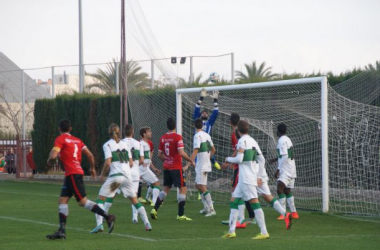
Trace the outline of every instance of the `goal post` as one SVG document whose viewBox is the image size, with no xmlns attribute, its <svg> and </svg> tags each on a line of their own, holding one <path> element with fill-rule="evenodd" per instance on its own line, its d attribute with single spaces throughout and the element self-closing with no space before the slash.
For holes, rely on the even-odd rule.
<svg viewBox="0 0 380 250">
<path fill-rule="evenodd" d="M 274 154 L 276 137 L 273 129 L 281 122 L 293 124 L 295 128 L 303 128 L 311 134 L 306 137 L 304 147 L 320 147 L 317 149 L 309 148 L 310 152 L 305 151 L 301 157 L 306 157 L 310 153 L 310 159 L 301 159 L 305 165 L 316 159 L 321 158 L 319 162 L 321 179 L 319 184 L 313 184 L 319 191 L 307 190 L 304 196 L 308 198 L 307 192 L 320 192 L 321 198 L 314 198 L 322 202 L 322 206 L 318 207 L 314 205 L 305 208 L 317 210 L 321 210 L 325 213 L 329 212 L 329 166 L 328 95 L 329 88 L 326 76 L 318 77 L 267 82 L 205 87 L 207 91 L 219 90 L 220 94 L 219 102 L 220 116 L 215 123 L 222 123 L 214 127 L 211 135 L 217 150 L 217 160 L 222 161 L 227 155 L 219 155 L 225 153 L 231 153 L 228 137 L 230 133 L 228 116 L 232 112 L 238 112 L 243 119 L 247 120 L 260 138 L 259 144 L 266 158 Z M 176 111 L 177 133 L 182 134 L 188 151 L 192 150 L 192 136 L 194 135 L 192 111 L 202 88 L 176 89 Z M 212 100 L 205 101 L 204 106 L 207 110 L 212 111 Z M 219 177 L 211 178 L 216 182 L 223 174 L 216 173 Z M 300 179 L 306 179 L 307 173 L 302 173 Z M 302 170 L 299 165 L 296 160 L 297 171 Z M 318 103 L 311 103 L 319 97 Z M 303 120 L 308 124 L 302 125 Z M 316 137 L 320 135 L 320 142 Z M 313 111 L 307 110 L 308 106 Z M 310 131 L 319 129 L 321 131 Z M 260 141 L 265 144 L 261 146 Z M 213 173 L 217 171 L 213 168 Z M 298 145 L 293 141 L 296 147 Z"/>
</svg>

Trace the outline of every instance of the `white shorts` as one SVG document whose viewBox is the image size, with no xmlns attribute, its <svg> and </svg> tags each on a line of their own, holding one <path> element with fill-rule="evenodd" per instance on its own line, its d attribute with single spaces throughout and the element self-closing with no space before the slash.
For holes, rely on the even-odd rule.
<svg viewBox="0 0 380 250">
<path fill-rule="evenodd" d="M 138 164 L 136 167 L 135 163 L 131 169 L 132 177 L 133 182 L 134 181 L 139 181 L 140 179 L 140 170 Z"/>
<path fill-rule="evenodd" d="M 100 191 L 99 192 L 99 196 L 101 196 L 113 198 L 115 195 L 118 189 L 120 189 L 124 196 L 124 197 L 128 198 L 132 197 L 136 197 L 136 193 L 134 190 L 132 181 L 130 178 L 123 176 L 114 176 L 112 177 L 108 177 L 101 187 Z"/>
<path fill-rule="evenodd" d="M 266 181 L 265 182 L 264 181 L 260 187 L 258 185 L 256 188 L 258 195 L 271 195 L 271 193 L 268 185 Z"/>
<path fill-rule="evenodd" d="M 141 178 L 146 182 L 147 182 L 148 185 L 152 185 L 153 183 L 158 182 L 158 179 L 154 173 L 149 169 L 146 169 L 148 170 L 144 173 L 141 173 L 140 171 Z"/>
<path fill-rule="evenodd" d="M 237 198 L 241 198 L 245 201 L 248 201 L 255 198 L 258 198 L 256 187 L 255 185 L 238 182 L 237 186 L 236 186 L 234 191 L 232 195 L 232 197 Z"/>
<path fill-rule="evenodd" d="M 199 173 L 197 170 L 196 174 L 195 183 L 201 185 L 207 185 L 208 173 L 209 172 L 203 172 L 199 171 Z"/>
<path fill-rule="evenodd" d="M 286 187 L 291 189 L 294 188 L 295 180 L 295 178 L 292 178 L 284 175 L 280 175 L 280 176 L 277 181 L 280 181 L 285 184 Z"/>
<path fill-rule="evenodd" d="M 136 181 L 135 179 L 133 182 L 133 187 L 136 194 L 138 193 L 139 185 L 139 180 Z"/>
</svg>

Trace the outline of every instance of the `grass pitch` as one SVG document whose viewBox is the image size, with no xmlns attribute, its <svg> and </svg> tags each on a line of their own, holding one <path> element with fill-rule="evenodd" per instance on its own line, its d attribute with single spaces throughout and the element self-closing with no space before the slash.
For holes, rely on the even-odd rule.
<svg viewBox="0 0 380 250">
<path fill-rule="evenodd" d="M 175 191 L 170 194 L 158 212 L 158 220 L 151 220 L 153 231 L 146 232 L 141 221 L 137 224 L 131 224 L 131 206 L 129 201 L 120 196 L 116 197 L 111 212 L 117 215 L 117 219 L 113 233 L 109 235 L 105 232 L 94 235 L 88 234 L 95 226 L 94 214 L 87 210 L 78 206 L 73 198 L 70 202 L 66 240 L 49 240 L 44 237 L 58 229 L 58 212 L 57 201 L 60 193 L 61 183 L 2 181 L 0 185 L 0 200 L 1 204 L 0 225 L 0 249 L 108 249 L 147 249 L 151 250 L 164 249 L 246 249 L 250 248 L 283 250 L 290 249 L 345 249 L 379 249 L 380 243 L 380 219 L 326 214 L 315 212 L 299 211 L 300 219 L 295 220 L 291 230 L 286 230 L 283 221 L 277 221 L 278 214 L 271 208 L 264 208 L 267 227 L 270 236 L 268 240 L 255 241 L 250 239 L 260 231 L 257 225 L 250 225 L 245 229 L 237 229 L 237 238 L 226 240 L 219 238 L 228 230 L 228 226 L 223 225 L 219 222 L 229 219 L 229 205 L 216 205 L 217 216 L 207 218 L 198 213 L 201 208 L 201 202 L 193 201 L 187 201 L 185 214 L 194 221 L 176 221 L 177 207 Z M 97 196 L 100 186 L 96 185 L 87 185 L 86 189 L 89 199 L 95 200 Z M 151 206 L 145 205 L 149 218 Z"/>
</svg>

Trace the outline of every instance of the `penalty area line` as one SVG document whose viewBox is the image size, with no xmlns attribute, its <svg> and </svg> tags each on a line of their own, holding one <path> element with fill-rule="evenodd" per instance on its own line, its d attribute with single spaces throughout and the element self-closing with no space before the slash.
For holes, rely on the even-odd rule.
<svg viewBox="0 0 380 250">
<path fill-rule="evenodd" d="M 32 220 L 24 219 L 17 218 L 4 216 L 0 216 L 0 219 L 10 220 L 20 222 L 24 222 L 42 225 L 54 227 L 57 227 L 57 224 L 55 224 L 44 222 Z M 152 242 L 156 242 L 157 240 L 155 239 L 143 237 L 133 236 L 134 235 L 115 233 L 113 233 L 109 235 L 112 236 L 124 237 L 139 240 Z M 66 227 L 68 228 L 66 229 L 79 231 L 84 232 L 88 232 L 89 234 L 89 230 L 84 229 L 80 228 L 70 227 Z"/>
</svg>

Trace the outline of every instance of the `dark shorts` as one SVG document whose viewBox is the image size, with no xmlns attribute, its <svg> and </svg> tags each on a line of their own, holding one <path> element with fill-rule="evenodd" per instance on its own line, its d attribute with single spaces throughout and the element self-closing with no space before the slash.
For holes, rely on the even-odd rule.
<svg viewBox="0 0 380 250">
<path fill-rule="evenodd" d="M 175 187 L 185 187 L 186 185 L 186 183 L 183 171 L 181 170 L 183 169 L 177 169 L 173 170 L 164 170 L 164 186 L 170 187 L 174 184 Z"/>
<path fill-rule="evenodd" d="M 232 187 L 235 188 L 238 182 L 239 173 L 239 169 L 237 167 L 234 171 L 232 182 Z"/>
<path fill-rule="evenodd" d="M 69 175 L 65 177 L 63 187 L 62 185 L 61 193 L 60 197 L 67 197 L 71 198 L 74 194 L 75 197 L 78 202 L 87 196 L 86 195 L 83 179 L 83 175 L 79 174 L 75 174 L 73 175 Z"/>
</svg>

